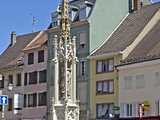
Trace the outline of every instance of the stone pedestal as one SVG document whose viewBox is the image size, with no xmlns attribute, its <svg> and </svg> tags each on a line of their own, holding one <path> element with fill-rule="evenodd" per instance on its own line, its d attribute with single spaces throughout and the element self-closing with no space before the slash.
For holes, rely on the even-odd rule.
<svg viewBox="0 0 160 120">
<path fill-rule="evenodd" d="M 71 104 L 66 104 L 65 106 L 62 104 L 55 104 L 54 106 L 54 110 L 53 117 L 54 115 L 54 120 L 79 120 L 79 107 L 77 105 Z"/>
</svg>

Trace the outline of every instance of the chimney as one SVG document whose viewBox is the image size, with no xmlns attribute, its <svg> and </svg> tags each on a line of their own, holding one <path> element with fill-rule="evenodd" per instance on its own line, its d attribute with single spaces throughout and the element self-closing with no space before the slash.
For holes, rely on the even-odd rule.
<svg viewBox="0 0 160 120">
<path fill-rule="evenodd" d="M 135 11 L 141 9 L 143 5 L 143 0 L 129 0 L 129 11 L 130 13 Z"/>
<path fill-rule="evenodd" d="M 11 42 L 10 46 L 14 46 L 14 45 L 16 42 L 16 32 L 12 31 L 14 32 L 11 32 Z"/>
<path fill-rule="evenodd" d="M 143 4 L 143 0 L 134 0 L 134 4 L 133 2 L 134 6 L 134 10 L 138 10 L 142 8 Z"/>
</svg>

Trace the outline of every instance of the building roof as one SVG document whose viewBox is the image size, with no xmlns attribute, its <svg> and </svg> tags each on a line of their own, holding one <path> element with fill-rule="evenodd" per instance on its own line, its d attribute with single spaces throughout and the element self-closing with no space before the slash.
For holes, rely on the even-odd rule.
<svg viewBox="0 0 160 120">
<path fill-rule="evenodd" d="M 23 35 L 17 36 L 16 39 L 16 44 L 15 42 L 14 46 L 9 46 L 0 56 L 0 68 L 9 67 L 7 66 L 14 65 L 17 61 L 22 55 L 22 51 L 26 46 L 27 45 L 37 36 L 39 32 L 34 32 L 36 33 L 31 33 Z"/>
<path fill-rule="evenodd" d="M 45 44 L 46 42 L 47 44 L 48 36 L 48 35 L 46 31 L 42 31 L 28 44 L 23 50 L 25 51 L 38 48 Z"/>
<path fill-rule="evenodd" d="M 101 55 L 114 52 L 118 52 L 122 51 L 132 43 L 139 34 L 144 28 L 147 24 L 152 18 L 155 14 L 160 8 L 160 3 L 155 4 L 146 6 L 145 6 L 139 10 L 129 14 L 126 18 L 121 24 L 110 37 L 111 38 L 107 39 L 105 43 L 98 49 L 92 54 L 92 56 Z"/>
<path fill-rule="evenodd" d="M 75 15 L 72 16 L 71 11 L 69 12 L 72 22 L 75 22 L 83 20 L 88 20 L 86 19 L 90 16 L 93 9 L 93 7 L 95 4 L 96 0 L 70 0 L 69 4 L 69 8 L 70 10 L 75 8 L 77 11 L 75 14 Z M 60 13 L 59 15 L 59 10 L 58 10 L 61 6 L 61 4 L 60 4 L 57 9 L 57 11 L 55 11 L 52 13 L 52 17 L 53 21 L 55 21 L 49 26 L 52 27 L 57 27 L 58 24 L 59 26 L 59 22 L 56 21 L 59 21 Z M 81 14 L 83 13 L 80 12 L 84 12 L 84 8 L 86 8 L 86 6 L 90 6 L 91 8 L 92 9 L 88 9 L 87 8 L 86 13 Z M 58 22 L 55 24 L 54 26 L 54 22 L 56 22 Z"/>
<path fill-rule="evenodd" d="M 124 66 L 124 64 L 128 64 L 140 62 L 148 61 L 156 59 L 160 59 L 160 20 L 155 26 L 143 39 L 133 50 L 129 55 L 122 63 Z"/>
<path fill-rule="evenodd" d="M 85 1 L 91 2 L 94 3 L 97 1 L 95 0 L 72 0 L 71 2 L 70 0 L 70 5 L 74 5 L 78 7 L 79 8 L 81 8 L 81 5 L 85 3 Z"/>
</svg>

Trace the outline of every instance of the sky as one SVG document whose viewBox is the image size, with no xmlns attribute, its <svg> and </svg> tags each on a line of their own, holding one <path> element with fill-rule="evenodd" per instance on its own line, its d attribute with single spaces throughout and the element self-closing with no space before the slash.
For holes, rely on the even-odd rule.
<svg viewBox="0 0 160 120">
<path fill-rule="evenodd" d="M 49 26 L 49 24 L 51 21 L 51 12 L 55 11 L 59 1 L 61 0 L 0 0 L 0 53 L 2 53 L 8 46 L 10 42 L 10 34 L 13 30 L 14 31 L 18 34 L 16 35 L 20 35 L 32 32 L 32 20 L 33 16 L 35 16 L 36 22 L 34 28 L 35 31 L 37 31 L 45 29 Z"/>
<path fill-rule="evenodd" d="M 149 0 L 153 3 L 160 2 L 160 0 Z"/>
<path fill-rule="evenodd" d="M 10 43 L 10 34 L 13 30 L 14 31 L 18 34 L 16 35 L 20 35 L 32 32 L 32 19 L 34 15 L 36 22 L 34 26 L 34 30 L 37 31 L 46 29 L 51 21 L 51 14 L 54 10 L 55 11 L 59 1 L 62 1 L 60 0 L 0 0 L 0 54 L 5 50 Z M 160 1 L 160 0 L 152 0 L 152 2 L 155 2 Z"/>
</svg>

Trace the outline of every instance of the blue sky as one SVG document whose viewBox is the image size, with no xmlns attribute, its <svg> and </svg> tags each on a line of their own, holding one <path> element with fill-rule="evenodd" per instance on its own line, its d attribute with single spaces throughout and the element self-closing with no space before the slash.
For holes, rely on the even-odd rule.
<svg viewBox="0 0 160 120">
<path fill-rule="evenodd" d="M 160 2 L 160 0 L 149 0 L 153 3 L 158 2 Z"/>
<path fill-rule="evenodd" d="M 23 34 L 27 33 L 32 32 L 32 16 L 34 15 L 37 20 L 37 22 L 35 25 L 35 30 L 37 30 L 46 29 L 49 24 L 51 21 L 51 12 L 55 10 L 57 6 L 57 5 L 60 0 L 0 0 L 0 52 L 1 54 L 8 45 L 9 45 L 10 41 L 10 34 L 12 31 L 16 31 L 17 35 Z"/>
</svg>

